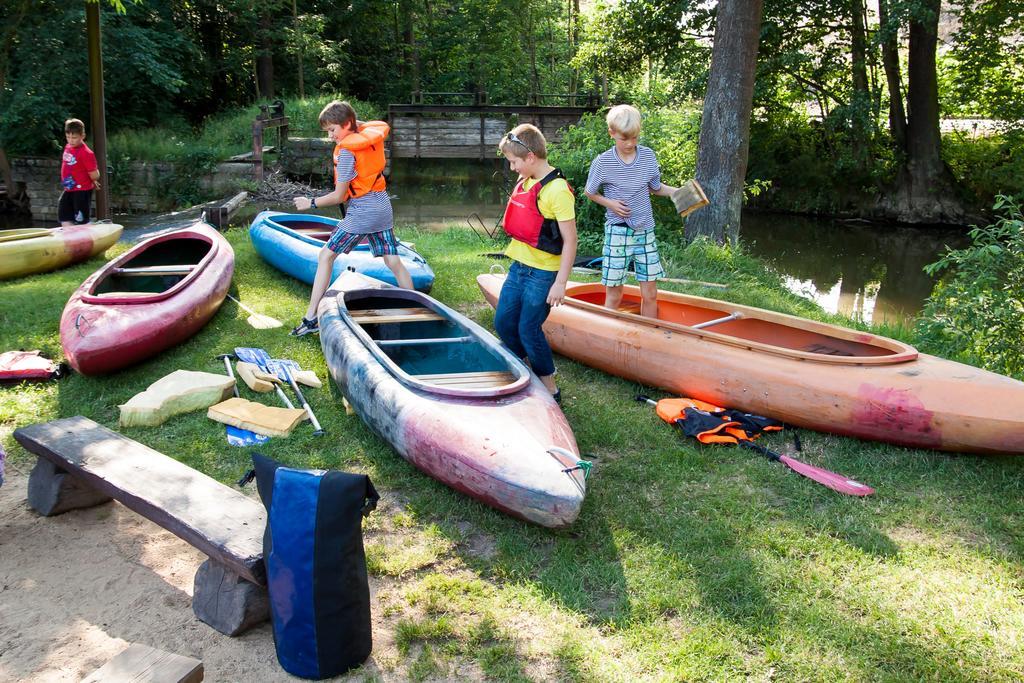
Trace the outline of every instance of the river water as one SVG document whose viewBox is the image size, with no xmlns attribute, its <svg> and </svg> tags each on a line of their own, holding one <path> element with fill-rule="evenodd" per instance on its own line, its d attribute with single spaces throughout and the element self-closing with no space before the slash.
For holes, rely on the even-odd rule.
<svg viewBox="0 0 1024 683">
<path fill-rule="evenodd" d="M 968 243 L 966 230 L 925 228 L 748 212 L 743 215 L 741 239 L 752 253 L 778 272 L 792 291 L 817 301 L 826 311 L 840 313 L 868 322 L 908 323 L 920 310 L 935 281 L 923 272 L 924 266 L 938 259 L 947 246 L 962 247 Z M 505 197 L 499 161 L 469 162 L 462 160 L 396 160 L 392 168 L 389 185 L 398 224 L 415 224 L 426 229 L 441 229 L 454 224 L 469 229 L 469 219 L 476 227 L 492 230 L 504 210 Z M 142 216 L 114 217 L 127 226 L 126 234 L 137 237 L 154 221 L 165 227 L 190 218 L 190 212 L 158 219 Z M 0 215 L 0 229 L 32 225 L 22 216 Z"/>
</svg>

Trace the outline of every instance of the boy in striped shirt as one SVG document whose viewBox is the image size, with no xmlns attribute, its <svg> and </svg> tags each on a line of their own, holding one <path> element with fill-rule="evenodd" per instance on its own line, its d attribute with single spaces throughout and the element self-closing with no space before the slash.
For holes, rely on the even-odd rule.
<svg viewBox="0 0 1024 683">
<path fill-rule="evenodd" d="M 657 279 L 664 276 L 654 232 L 655 227 L 650 194 L 669 197 L 677 188 L 661 183 L 659 165 L 652 149 L 637 144 L 641 126 L 641 115 L 637 109 L 628 105 L 617 105 L 610 110 L 606 118 L 609 133 L 615 146 L 596 157 L 591 164 L 585 190 L 588 199 L 606 208 L 605 233 L 602 257 L 602 283 L 606 288 L 605 306 L 614 310 L 619 307 L 623 294 L 623 286 L 630 263 L 634 263 L 635 273 L 642 295 L 641 315 L 656 318 L 658 314 L 657 293 Z"/>
</svg>

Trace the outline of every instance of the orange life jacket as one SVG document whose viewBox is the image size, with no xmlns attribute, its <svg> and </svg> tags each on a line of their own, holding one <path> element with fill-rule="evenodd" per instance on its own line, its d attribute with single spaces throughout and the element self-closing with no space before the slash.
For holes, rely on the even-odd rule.
<svg viewBox="0 0 1024 683">
<path fill-rule="evenodd" d="M 658 400 L 656 410 L 659 417 L 670 424 L 678 426 L 686 435 L 696 438 L 702 443 L 719 443 L 734 444 L 755 439 L 763 431 L 778 431 L 784 428 L 782 424 L 772 419 L 754 415 L 737 410 L 727 409 L 694 399 L 684 398 Z"/>
<path fill-rule="evenodd" d="M 351 133 L 336 145 L 333 153 L 335 186 L 338 182 L 337 173 L 338 156 L 343 149 L 351 152 L 354 156 L 356 177 L 350 181 L 347 194 L 344 200 L 360 197 L 372 191 L 382 191 L 387 187 L 383 174 L 386 163 L 384 148 L 384 142 L 390 131 L 389 125 L 383 121 L 368 121 L 359 127 L 358 131 Z"/>
</svg>

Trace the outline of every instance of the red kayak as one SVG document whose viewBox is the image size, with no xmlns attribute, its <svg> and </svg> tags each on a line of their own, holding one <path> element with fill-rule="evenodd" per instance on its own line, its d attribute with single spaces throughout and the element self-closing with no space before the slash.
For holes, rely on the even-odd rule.
<svg viewBox="0 0 1024 683">
<path fill-rule="evenodd" d="M 230 286 L 234 265 L 234 253 L 230 245 L 216 230 L 201 221 L 188 228 L 157 236 L 140 243 L 90 276 L 72 296 L 65 308 L 60 323 L 61 342 L 69 364 L 81 374 L 94 375 L 112 372 L 142 361 L 191 337 L 208 322 L 220 307 Z"/>
</svg>

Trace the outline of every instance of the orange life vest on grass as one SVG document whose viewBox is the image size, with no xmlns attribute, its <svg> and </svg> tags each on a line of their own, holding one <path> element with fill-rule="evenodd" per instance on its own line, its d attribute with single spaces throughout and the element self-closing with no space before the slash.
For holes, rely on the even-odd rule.
<svg viewBox="0 0 1024 683">
<path fill-rule="evenodd" d="M 354 156 L 356 177 L 350 181 L 345 200 L 360 197 L 372 191 L 382 191 L 387 187 L 383 174 L 386 163 L 384 148 L 384 142 L 390 131 L 389 125 L 383 121 L 367 121 L 356 132 L 351 133 L 336 145 L 333 153 L 335 186 L 338 182 L 337 171 L 338 156 L 343 149 L 351 152 Z"/>
<path fill-rule="evenodd" d="M 732 409 L 727 409 L 695 399 L 683 397 L 671 399 L 663 399 L 657 402 L 656 411 L 659 417 L 670 424 L 678 426 L 686 435 L 696 438 L 702 443 L 720 443 L 733 444 L 754 439 L 763 431 L 778 431 L 784 428 L 782 424 L 774 420 Z"/>
</svg>

